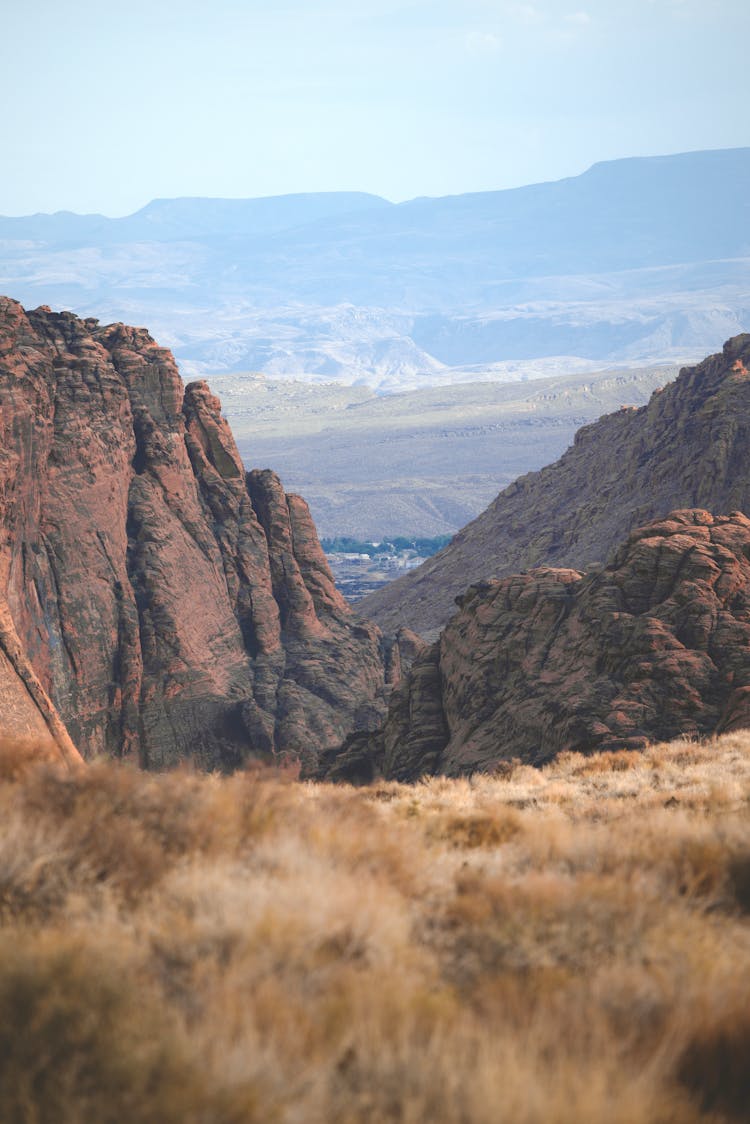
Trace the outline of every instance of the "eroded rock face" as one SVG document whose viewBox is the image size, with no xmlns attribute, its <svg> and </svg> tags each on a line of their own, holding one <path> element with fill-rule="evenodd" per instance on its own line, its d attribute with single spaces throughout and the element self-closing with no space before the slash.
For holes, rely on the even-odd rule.
<svg viewBox="0 0 750 1124">
<path fill-rule="evenodd" d="M 703 510 L 685 510 L 634 531 L 606 566 L 584 575 L 569 569 L 541 569 L 472 586 L 438 641 L 420 655 L 392 697 L 386 723 L 378 734 L 348 745 L 335 765 L 339 775 L 346 775 L 348 748 L 356 751 L 360 774 L 367 753 L 377 772 L 391 779 L 412 780 L 428 773 L 461 774 L 493 769 L 500 761 L 516 758 L 539 765 L 565 750 L 584 752 L 644 747 L 645 742 L 684 735 L 698 736 L 750 726 L 750 521 L 743 513 L 716 517 Z"/>
<path fill-rule="evenodd" d="M 384 639 L 386 679 L 393 708 L 387 717 L 386 727 L 390 735 L 387 740 L 380 731 L 356 731 L 350 734 L 342 746 L 333 747 L 321 755 L 315 774 L 332 781 L 365 785 L 387 772 L 394 754 L 395 740 L 405 733 L 405 741 L 398 743 L 398 753 L 420 763 L 415 775 L 429 771 L 427 755 L 435 741 L 443 745 L 445 730 L 439 687 L 435 682 L 437 671 L 436 651 L 408 629 L 400 629 L 394 637 Z M 406 685 L 400 695 L 392 692 L 404 681 Z M 419 716 L 419 721 L 411 727 L 410 713 Z M 386 739 L 390 752 L 386 760 Z M 410 669 L 414 674 L 407 679 Z"/>
<path fill-rule="evenodd" d="M 624 408 L 578 431 L 573 446 L 554 464 L 518 479 L 496 497 L 488 509 L 459 533 L 446 548 L 416 569 L 363 599 L 357 607 L 386 632 L 405 625 L 432 639 L 454 611 L 454 600 L 471 583 L 544 565 L 583 568 L 606 559 L 633 528 L 680 508 L 704 508 L 712 512 L 750 511 L 750 333 L 728 340 L 722 352 L 683 372 L 640 409 Z"/>
<path fill-rule="evenodd" d="M 378 628 L 356 618 L 337 592 L 304 501 L 285 494 L 277 477 L 269 471 L 246 474 L 218 401 L 203 382 L 183 387 L 171 355 L 141 329 L 99 323 L 43 308 L 29 313 L 4 297 L 0 301 L 0 611 L 0 677 L 19 679 L 18 660 L 25 661 L 50 705 L 43 724 L 58 725 L 87 756 L 98 753 L 136 758 L 149 767 L 163 767 L 189 756 L 205 767 L 233 767 L 250 755 L 291 756 L 311 767 L 321 751 L 339 743 L 351 730 L 372 728 L 382 714 L 385 680 Z M 0 727 L 10 720 L 10 705 L 0 693 Z"/>
<path fill-rule="evenodd" d="M 18 638 L 7 604 L 3 601 L 0 605 L 0 714 L 2 721 L 1 733 L 3 741 L 7 738 L 32 743 L 37 747 L 43 744 L 49 746 L 52 758 L 56 758 L 69 767 L 82 766 L 82 760 L 61 719 L 29 661 Z"/>
</svg>

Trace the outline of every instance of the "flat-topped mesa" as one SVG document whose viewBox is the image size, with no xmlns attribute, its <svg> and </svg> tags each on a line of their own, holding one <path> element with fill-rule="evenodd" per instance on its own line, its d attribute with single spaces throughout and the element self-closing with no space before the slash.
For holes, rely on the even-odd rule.
<svg viewBox="0 0 750 1124">
<path fill-rule="evenodd" d="M 677 379 L 655 393 L 644 408 L 618 410 L 579 430 L 571 447 L 559 460 L 537 472 L 525 474 L 500 493 L 485 511 L 456 535 L 449 545 L 418 568 L 363 599 L 357 607 L 388 632 L 404 624 L 427 636 L 434 636 L 452 614 L 454 600 L 470 583 L 544 565 L 583 567 L 604 561 L 633 528 L 678 508 L 702 508 L 713 512 L 750 511 L 750 378 L 750 333 L 729 339 L 721 352 L 692 367 L 683 369 Z"/>
<path fill-rule="evenodd" d="M 372 727 L 383 711 L 384 671 L 379 630 L 355 618 L 337 593 L 303 501 L 285 495 L 278 479 L 268 472 L 246 474 L 218 400 L 200 381 L 184 388 L 170 352 L 158 346 L 146 331 L 38 309 L 29 313 L 6 297 L 0 300 L 0 595 L 22 651 L 60 723 L 85 756 L 101 753 L 132 757 L 156 768 L 190 757 L 206 767 L 234 767 L 250 755 L 299 757 L 308 766 L 352 730 Z M 6 716 L 0 697 L 0 733 Z"/>
<path fill-rule="evenodd" d="M 583 752 L 643 748 L 648 741 L 708 735 L 750 726 L 750 520 L 740 512 L 716 517 L 703 510 L 686 510 L 633 531 L 608 564 L 583 575 L 573 570 L 544 568 L 471 586 L 439 640 L 416 658 L 410 672 L 392 694 L 387 720 L 377 735 L 350 736 L 340 755 L 328 754 L 322 763 L 322 774 L 335 779 L 367 780 L 378 774 L 396 780 L 414 780 L 427 773 L 455 775 L 491 770 L 513 758 L 539 765 L 565 750 Z"/>
</svg>

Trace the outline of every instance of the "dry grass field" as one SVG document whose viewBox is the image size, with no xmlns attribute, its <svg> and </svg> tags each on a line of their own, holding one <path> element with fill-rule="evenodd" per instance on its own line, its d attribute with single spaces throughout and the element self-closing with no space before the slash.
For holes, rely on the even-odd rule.
<svg viewBox="0 0 750 1124">
<path fill-rule="evenodd" d="M 224 778 L 180 772 L 155 776 L 104 763 L 64 775 L 29 746 L 6 744 L 0 756 L 0 1119 L 13 1124 L 275 1124 L 418 1124 L 658 1124 L 747 1120 L 750 1109 L 750 733 L 702 744 L 678 742 L 646 752 L 567 757 L 541 771 L 518 765 L 497 776 L 349 790 L 250 773 Z"/>
</svg>

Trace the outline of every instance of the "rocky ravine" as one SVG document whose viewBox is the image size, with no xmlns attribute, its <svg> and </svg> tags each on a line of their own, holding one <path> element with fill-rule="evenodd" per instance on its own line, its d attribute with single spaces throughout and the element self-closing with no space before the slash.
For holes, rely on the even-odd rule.
<svg viewBox="0 0 750 1124">
<path fill-rule="evenodd" d="M 341 754 L 324 759 L 322 774 L 330 778 L 363 781 L 378 775 L 403 781 L 434 773 L 453 775 L 490 770 L 509 758 L 540 765 L 564 750 L 584 752 L 642 748 L 648 740 L 705 735 L 750 726 L 750 521 L 745 515 L 715 516 L 703 510 L 684 510 L 634 531 L 608 564 L 584 575 L 569 569 L 544 568 L 471 587 L 437 643 L 424 648 L 391 699 L 387 722 L 378 734 L 351 736 Z"/>
<path fill-rule="evenodd" d="M 272 471 L 245 472 L 218 400 L 201 381 L 183 388 L 173 358 L 142 329 L 99 323 L 43 308 L 27 313 L 16 302 L 0 297 L 0 732 L 35 734 L 49 729 L 68 760 L 99 753 L 134 758 L 149 767 L 164 767 L 189 756 L 205 767 L 233 768 L 249 755 L 298 757 L 308 766 L 352 730 L 371 728 L 382 717 L 385 680 L 394 681 L 396 660 L 384 671 L 384 646 L 377 628 L 354 616 L 335 588 L 304 500 L 286 495 Z"/>
<path fill-rule="evenodd" d="M 623 409 L 579 430 L 572 447 L 555 464 L 522 477 L 508 487 L 442 551 L 409 574 L 359 602 L 357 608 L 389 632 L 403 624 L 432 639 L 454 610 L 454 599 L 471 583 L 542 565 L 584 567 L 604 560 L 633 528 L 678 508 L 698 507 L 717 512 L 750 509 L 750 333 L 728 340 L 722 352 L 686 370 L 639 409 Z"/>
</svg>

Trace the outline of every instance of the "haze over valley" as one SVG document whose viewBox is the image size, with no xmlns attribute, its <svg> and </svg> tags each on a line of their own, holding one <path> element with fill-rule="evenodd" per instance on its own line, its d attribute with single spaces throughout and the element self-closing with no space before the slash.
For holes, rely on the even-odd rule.
<svg viewBox="0 0 750 1124">
<path fill-rule="evenodd" d="M 457 531 L 484 509 L 500 490 L 521 474 L 543 467 L 563 453 L 580 426 L 623 406 L 641 406 L 654 390 L 677 376 L 676 366 L 616 369 L 509 382 L 470 383 L 426 388 L 382 396 L 366 386 L 267 379 L 264 375 L 241 373 L 210 376 L 210 386 L 219 396 L 246 466 L 274 466 L 288 489 L 305 496 L 321 537 L 347 536 L 376 541 L 385 535 L 436 536 Z"/>
<path fill-rule="evenodd" d="M 323 536 L 439 535 L 454 532 L 479 513 L 516 476 L 556 460 L 579 426 L 623 405 L 640 405 L 684 363 L 699 359 L 750 323 L 750 148 L 601 162 L 577 177 L 510 190 L 418 199 L 398 205 L 364 192 L 311 193 L 255 199 L 162 199 L 123 219 L 63 213 L 0 219 L 0 287 L 28 304 L 69 308 L 83 316 L 145 324 L 156 338 L 175 352 L 184 378 L 207 377 L 221 398 L 247 468 L 272 465 L 287 486 L 305 496 Z"/>
<path fill-rule="evenodd" d="M 102 320 L 143 324 L 175 354 L 185 378 L 258 369 L 270 376 L 317 382 L 363 383 L 383 393 L 446 384 L 581 372 L 616 364 L 680 363 L 701 358 L 750 322 L 750 148 L 606 161 L 575 177 L 511 190 L 415 199 L 398 205 L 362 192 L 302 194 L 256 199 L 160 199 L 124 219 L 68 213 L 0 219 L 0 289 L 31 307 L 44 303 Z"/>
</svg>

